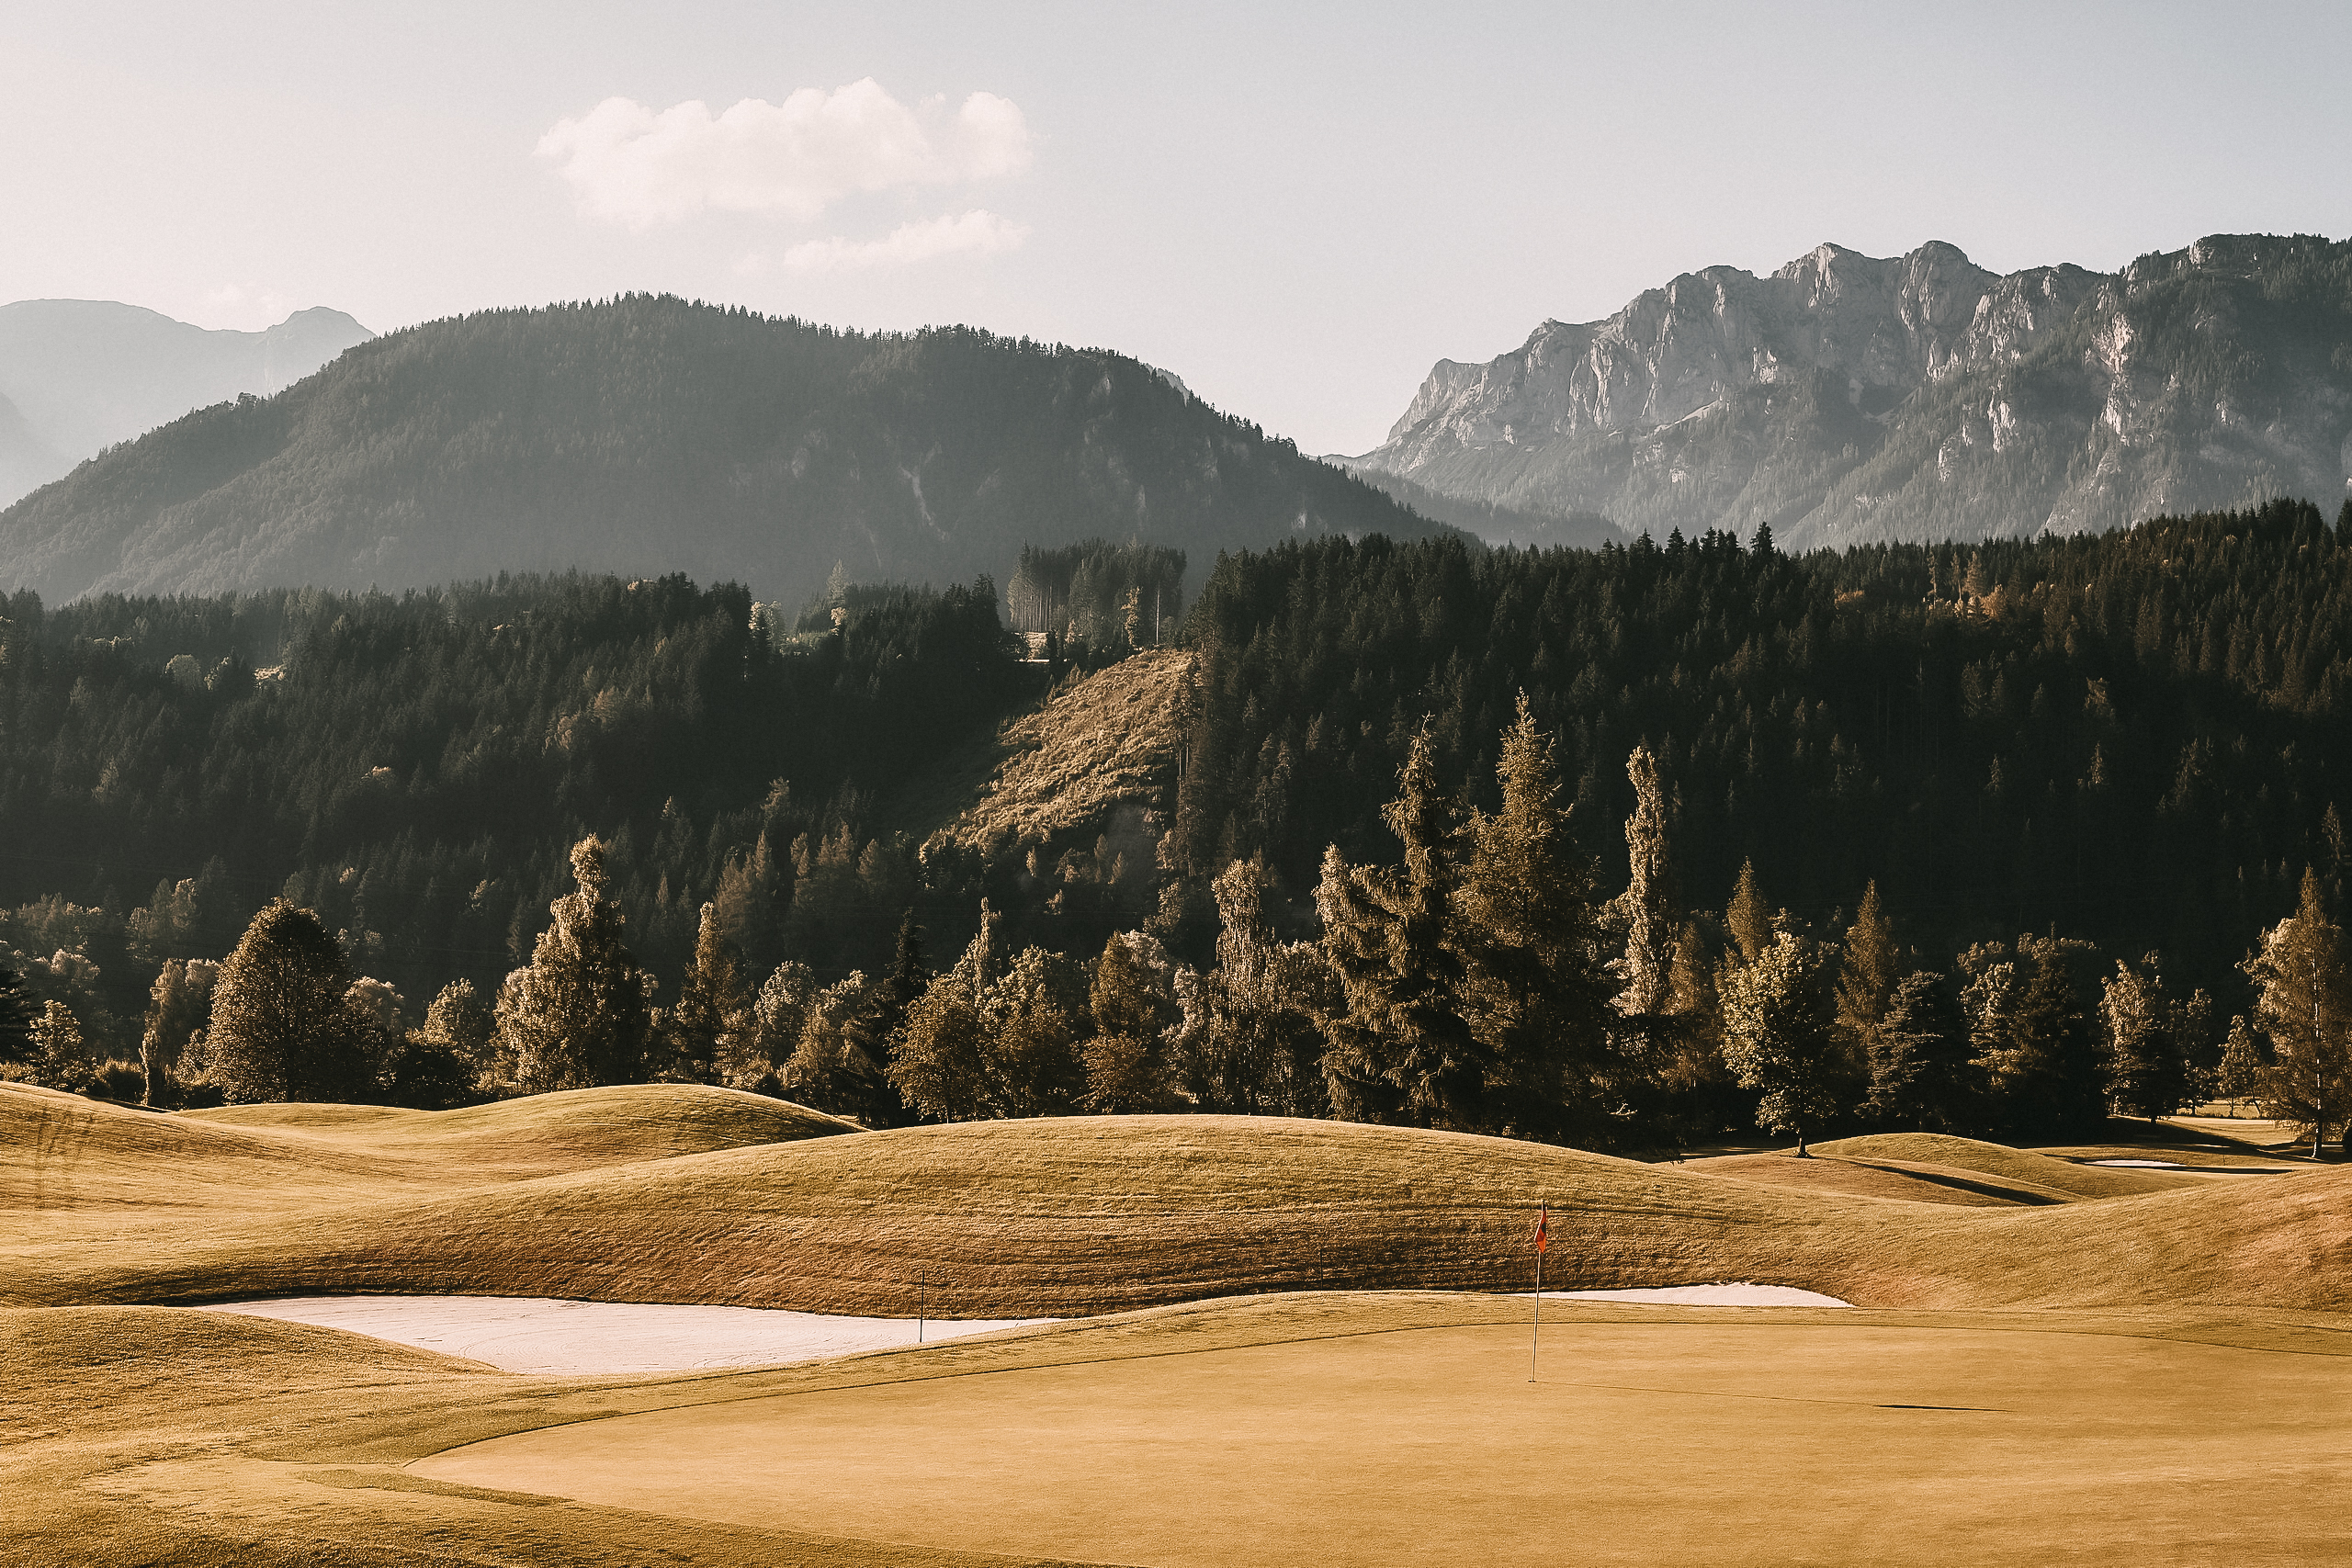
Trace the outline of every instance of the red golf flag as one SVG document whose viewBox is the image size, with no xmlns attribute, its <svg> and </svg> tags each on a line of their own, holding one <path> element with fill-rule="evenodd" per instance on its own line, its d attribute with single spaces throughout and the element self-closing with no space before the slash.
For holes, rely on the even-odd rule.
<svg viewBox="0 0 2352 1568">
<path fill-rule="evenodd" d="M 1539 1219 L 1533 1234 L 1533 1240 L 1535 1248 L 1539 1254 L 1544 1253 L 1547 1244 L 1548 1224 L 1548 1205 L 1539 1211 Z"/>
</svg>

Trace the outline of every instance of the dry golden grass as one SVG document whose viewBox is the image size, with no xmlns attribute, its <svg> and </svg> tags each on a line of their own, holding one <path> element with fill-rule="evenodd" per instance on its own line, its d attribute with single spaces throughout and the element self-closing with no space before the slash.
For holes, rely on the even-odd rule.
<svg viewBox="0 0 2352 1568">
<path fill-rule="evenodd" d="M 1173 779 L 1183 682 L 1192 656 L 1178 649 L 1146 649 L 1083 679 L 1004 727 L 997 740 L 990 776 L 965 787 L 977 795 L 939 832 L 949 839 L 978 848 L 998 844 L 1090 847 L 1123 805 L 1139 812 L 1159 807 Z"/>
<path fill-rule="evenodd" d="M 1911 1162 L 1971 1172 L 2027 1187 L 2043 1189 L 2082 1199 L 2105 1199 L 2174 1190 L 2196 1185 L 2196 1178 L 2160 1170 L 2088 1167 L 2052 1155 L 1951 1135 L 1915 1133 L 1872 1134 L 1815 1145 L 1814 1153 L 1828 1157 L 1860 1162 Z M 2131 1151 L 2140 1157 L 2150 1157 L 2150 1150 Z"/>
<path fill-rule="evenodd" d="M 2352 1383 L 2352 1320 L 2255 1310 L 1942 1314 L 1547 1305 L 1543 1383 L 1526 1384 L 1525 1299 L 1390 1294 L 1280 1296 L 1204 1303 L 767 1371 L 659 1378 L 528 1379 L 299 1325 L 140 1307 L 0 1312 L 1 1547 L 10 1563 L 168 1568 L 325 1563 L 837 1564 L 844 1568 L 963 1568 L 1061 1558 L 1154 1565 L 1466 1562 L 1517 1557 L 1597 1562 L 1905 1563 L 2328 1561 L 2342 1547 L 2340 1410 Z"/>
<path fill-rule="evenodd" d="M 1689 1161 L 1682 1168 L 1705 1176 L 1728 1178 L 1825 1194 L 1969 1207 L 2034 1205 L 2081 1201 L 2075 1193 L 1966 1168 L 1925 1162 L 1891 1159 L 1869 1160 L 1826 1156 L 1797 1157 L 1790 1153 L 1726 1156 Z"/>
<path fill-rule="evenodd" d="M 2021 1156 L 2029 1169 L 2189 1183 L 2171 1191 L 2041 1208 L 1970 1209 L 1795 1190 L 1514 1141 L 1319 1122 L 1204 1116 L 1074 1118 L 908 1129 L 715 1150 L 447 1190 L 381 1183 L 345 1137 L 332 1146 L 338 1163 L 288 1167 L 301 1207 L 223 1197 L 254 1168 L 242 1147 L 223 1155 L 233 1174 L 207 1173 L 207 1158 L 50 1162 L 12 1145 L 13 1183 L 51 1205 L 0 1243 L 0 1294 L 17 1305 L 200 1301 L 283 1293 L 475 1293 L 770 1306 L 912 1316 L 918 1269 L 943 1316 L 1058 1316 L 1275 1290 L 1512 1289 L 1527 1280 L 1527 1220 L 1538 1201 L 1554 1211 L 1553 1284 L 1591 1289 L 1743 1280 L 1799 1286 L 1872 1306 L 1962 1307 L 2227 1303 L 2317 1310 L 2352 1306 L 2352 1167 L 2219 1180 L 2081 1168 Z M 117 1193 L 140 1178 L 204 1198 L 184 1213 L 115 1213 L 81 1198 L 86 1183 Z M 228 1138 L 232 1130 L 181 1122 L 171 1136 Z M 503 1109 L 524 1123 L 545 1113 L 526 1100 Z M 115 1112 L 140 1128 L 168 1120 Z"/>
</svg>

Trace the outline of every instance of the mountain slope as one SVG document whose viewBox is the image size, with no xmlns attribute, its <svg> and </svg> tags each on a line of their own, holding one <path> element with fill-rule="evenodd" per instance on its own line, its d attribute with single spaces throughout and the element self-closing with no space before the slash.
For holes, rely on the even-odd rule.
<svg viewBox="0 0 2352 1568">
<path fill-rule="evenodd" d="M 1726 266 L 1683 276 L 1598 323 L 1544 322 L 1520 349 L 1480 366 L 1441 361 L 1382 446 L 1352 465 L 1472 502 L 1556 514 L 1598 510 L 1631 532 L 1773 529 L 1785 546 L 2076 533 L 2286 492 L 2335 505 L 2352 474 L 2352 244 L 2313 237 L 2217 236 L 2106 276 L 2063 265 L 1996 276 L 1940 242 L 1885 261 L 1826 244 L 1763 278 Z"/>
<path fill-rule="evenodd" d="M 106 457 L 0 514 L 0 554 L 18 580 L 55 598 L 96 590 L 211 592 L 281 584 L 399 588 L 514 570 L 683 570 L 795 602 L 842 561 L 855 577 L 956 581 L 1009 572 L 1021 545 L 1138 536 L 1212 559 L 1218 549 L 1336 531 L 1423 535 L 1433 527 L 1382 494 L 1190 397 L 1151 368 L 1116 355 L 1017 343 L 964 328 L 872 336 L 662 298 L 633 296 L 605 304 L 492 312 L 416 327 L 363 345 L 320 377 L 274 399 L 204 410 Z"/>
<path fill-rule="evenodd" d="M 345 313 L 322 308 L 299 311 L 262 333 L 206 330 L 140 307 L 107 301 L 43 299 L 0 305 L 0 506 L 65 473 L 77 462 L 197 409 L 247 394 L 268 395 L 293 384 L 373 334 Z M 21 437 L 12 430 L 9 404 L 22 426 Z"/>
</svg>

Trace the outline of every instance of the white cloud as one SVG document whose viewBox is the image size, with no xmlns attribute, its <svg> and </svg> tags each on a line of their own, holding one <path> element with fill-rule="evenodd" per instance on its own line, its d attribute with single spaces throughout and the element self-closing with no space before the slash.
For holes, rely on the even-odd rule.
<svg viewBox="0 0 2352 1568">
<path fill-rule="evenodd" d="M 903 224 L 880 240 L 859 242 L 838 236 L 793 245 L 781 259 L 786 269 L 807 272 L 835 272 L 894 268 L 956 254 L 990 255 L 1017 250 L 1031 231 L 1028 228 L 982 209 Z"/>
<path fill-rule="evenodd" d="M 925 99 L 910 108 L 868 78 L 829 91 L 803 87 L 779 105 L 746 98 L 715 117 L 701 101 L 690 100 L 659 112 L 628 98 L 609 98 L 581 118 L 561 119 L 540 139 L 537 154 L 555 161 L 586 213 L 641 229 L 707 210 L 775 212 L 807 220 L 849 194 L 1003 176 L 1021 171 L 1030 160 L 1030 138 L 1021 108 L 1008 99 L 976 91 L 951 113 L 944 96 Z"/>
</svg>

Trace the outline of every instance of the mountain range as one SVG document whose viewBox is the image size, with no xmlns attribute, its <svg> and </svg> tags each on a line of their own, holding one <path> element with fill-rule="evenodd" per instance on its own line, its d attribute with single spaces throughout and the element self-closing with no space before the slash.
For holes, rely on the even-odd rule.
<svg viewBox="0 0 2352 1568">
<path fill-rule="evenodd" d="M 1770 529 L 1789 547 L 2082 532 L 2284 493 L 2335 504 L 2352 481 L 2352 243 L 2309 236 L 2213 236 L 2106 275 L 2066 265 L 1995 275 L 1941 242 L 1883 260 L 1826 243 L 1764 277 L 1724 265 L 1681 276 L 1599 322 L 1543 322 L 1520 348 L 1482 364 L 1440 361 L 1379 448 L 1346 462 L 1369 479 L 1401 479 L 1457 502 L 1558 517 L 1600 513 L 1629 532 Z"/>
<path fill-rule="evenodd" d="M 80 461 L 198 408 L 248 394 L 267 395 L 286 389 L 373 334 L 346 313 L 322 308 L 301 310 L 263 332 L 207 330 L 137 306 L 107 301 L 39 299 L 0 306 L 0 507 L 71 470 Z"/>
<path fill-rule="evenodd" d="M 0 513 L 0 585 L 31 586 L 53 601 L 94 592 L 213 592 L 288 584 L 393 590 L 517 570 L 680 571 L 796 603 L 842 566 L 855 581 L 1008 578 L 1023 546 L 1136 536 L 1187 551 L 1204 571 L 1218 550 L 1336 533 L 1421 536 L 1439 527 L 1385 493 L 1202 401 L 1159 370 L 1116 354 L 1005 339 L 966 327 L 874 335 L 657 296 L 633 295 L 601 303 L 491 311 L 424 324 L 366 342 L 286 391 L 204 408 L 104 455 Z"/>
</svg>

